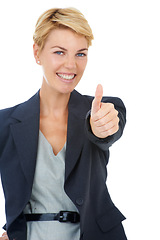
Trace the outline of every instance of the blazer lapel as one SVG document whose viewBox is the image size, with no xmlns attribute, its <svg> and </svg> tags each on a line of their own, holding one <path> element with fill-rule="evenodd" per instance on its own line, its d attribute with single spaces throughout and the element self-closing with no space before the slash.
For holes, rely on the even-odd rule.
<svg viewBox="0 0 160 240">
<path fill-rule="evenodd" d="M 84 127 L 86 114 L 89 109 L 88 103 L 84 102 L 83 96 L 74 90 L 71 94 L 71 96 L 69 102 L 68 126 L 67 135 L 67 141 L 66 156 L 65 163 L 66 161 L 65 176 L 65 180 L 67 180 L 67 179 L 74 168 L 80 156 L 83 147 L 84 141 Z"/>
<path fill-rule="evenodd" d="M 19 105 L 13 113 L 12 118 L 16 119 L 16 123 L 11 125 L 11 131 L 16 147 L 19 157 L 21 164 L 22 169 L 29 185 L 32 186 L 33 182 L 36 163 L 37 151 L 38 146 L 39 128 L 40 101 L 39 96 L 39 92 L 25 103 Z M 83 147 L 84 141 L 84 126 L 86 114 L 90 107 L 89 102 L 85 100 L 83 96 L 74 90 L 71 94 L 68 107 L 69 111 L 68 117 L 67 140 L 66 156 L 65 160 L 66 164 L 65 169 L 65 180 L 66 180 L 74 168 L 81 153 Z"/>
<path fill-rule="evenodd" d="M 76 116 L 74 114 L 70 114 L 68 120 L 68 126 L 67 141 L 66 156 L 65 163 L 66 161 L 65 175 L 65 179 L 66 181 L 68 177 L 75 166 L 78 159 L 80 155 L 83 145 L 83 133 L 82 135 L 83 129 L 83 122 L 82 120 L 78 120 Z"/>
<path fill-rule="evenodd" d="M 38 93 L 25 103 L 19 105 L 14 112 L 12 116 L 15 120 L 16 118 L 17 122 L 11 125 L 11 131 L 19 157 L 21 166 L 25 176 L 30 186 L 32 186 L 33 181 L 36 162 L 37 149 L 38 145 L 39 125 L 39 111 L 40 107 L 39 96 L 39 91 Z"/>
</svg>

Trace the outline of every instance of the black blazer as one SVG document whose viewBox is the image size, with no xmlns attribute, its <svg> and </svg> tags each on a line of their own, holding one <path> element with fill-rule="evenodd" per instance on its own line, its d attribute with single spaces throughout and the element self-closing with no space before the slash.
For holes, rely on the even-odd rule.
<svg viewBox="0 0 160 240">
<path fill-rule="evenodd" d="M 83 96 L 74 90 L 71 94 L 68 107 L 69 111 L 68 120 L 67 139 L 65 175 L 65 181 L 64 188 L 66 193 L 77 207 L 80 213 L 80 221 L 81 239 L 86 240 L 125 240 L 126 237 L 121 223 L 125 218 L 116 207 L 113 203 L 108 192 L 106 185 L 107 172 L 106 167 L 109 157 L 109 147 L 117 140 L 121 137 L 126 122 L 125 118 L 126 112 L 122 101 L 118 98 L 107 97 L 103 98 L 103 102 L 110 102 L 114 104 L 119 113 L 120 122 L 119 123 L 120 128 L 117 133 L 104 139 L 98 138 L 92 134 L 89 123 L 90 110 L 93 97 Z M 6 227 L 10 240 L 26 240 L 26 222 L 23 211 L 31 196 L 32 187 L 36 163 L 39 129 L 40 102 L 39 92 L 27 101 L 11 108 L 5 109 L 0 111 L 0 168 L 2 183 L 4 191 L 6 207 L 6 216 L 7 222 Z"/>
</svg>

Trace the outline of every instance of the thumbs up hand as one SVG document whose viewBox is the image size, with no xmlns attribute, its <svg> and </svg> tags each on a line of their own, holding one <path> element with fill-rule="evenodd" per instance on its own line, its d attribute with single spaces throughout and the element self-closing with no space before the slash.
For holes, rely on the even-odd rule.
<svg viewBox="0 0 160 240">
<path fill-rule="evenodd" d="M 0 240 L 9 240 L 9 239 L 6 232 L 4 232 L 0 238 Z"/>
<path fill-rule="evenodd" d="M 102 85 L 99 84 L 97 87 L 95 94 L 95 97 L 92 103 L 90 123 L 92 131 L 94 134 L 96 136 L 100 138 L 105 138 L 112 135 L 117 132 L 119 128 L 119 124 L 118 111 L 114 108 L 114 104 L 110 103 L 105 103 L 101 102 L 103 95 L 103 89 Z"/>
</svg>

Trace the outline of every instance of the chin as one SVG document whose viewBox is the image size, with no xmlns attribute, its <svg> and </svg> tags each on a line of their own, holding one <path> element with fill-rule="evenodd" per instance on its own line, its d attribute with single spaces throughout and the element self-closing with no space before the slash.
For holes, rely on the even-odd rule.
<svg viewBox="0 0 160 240">
<path fill-rule="evenodd" d="M 67 88 L 63 88 L 59 91 L 63 94 L 69 94 L 76 88 L 74 87 L 65 87 Z"/>
<path fill-rule="evenodd" d="M 61 89 L 59 89 L 61 93 L 65 94 L 69 94 L 70 93 L 74 90 L 78 83 L 74 83 L 70 84 L 64 84 L 64 85 L 59 88 Z"/>
</svg>

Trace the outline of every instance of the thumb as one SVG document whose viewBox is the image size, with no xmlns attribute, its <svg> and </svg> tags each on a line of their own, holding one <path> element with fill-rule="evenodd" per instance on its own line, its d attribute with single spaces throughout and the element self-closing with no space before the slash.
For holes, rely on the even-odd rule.
<svg viewBox="0 0 160 240">
<path fill-rule="evenodd" d="M 91 113 L 92 115 L 96 113 L 101 107 L 101 102 L 103 95 L 103 88 L 101 84 L 98 84 L 96 89 L 95 96 L 94 101 L 93 99 Z"/>
</svg>

